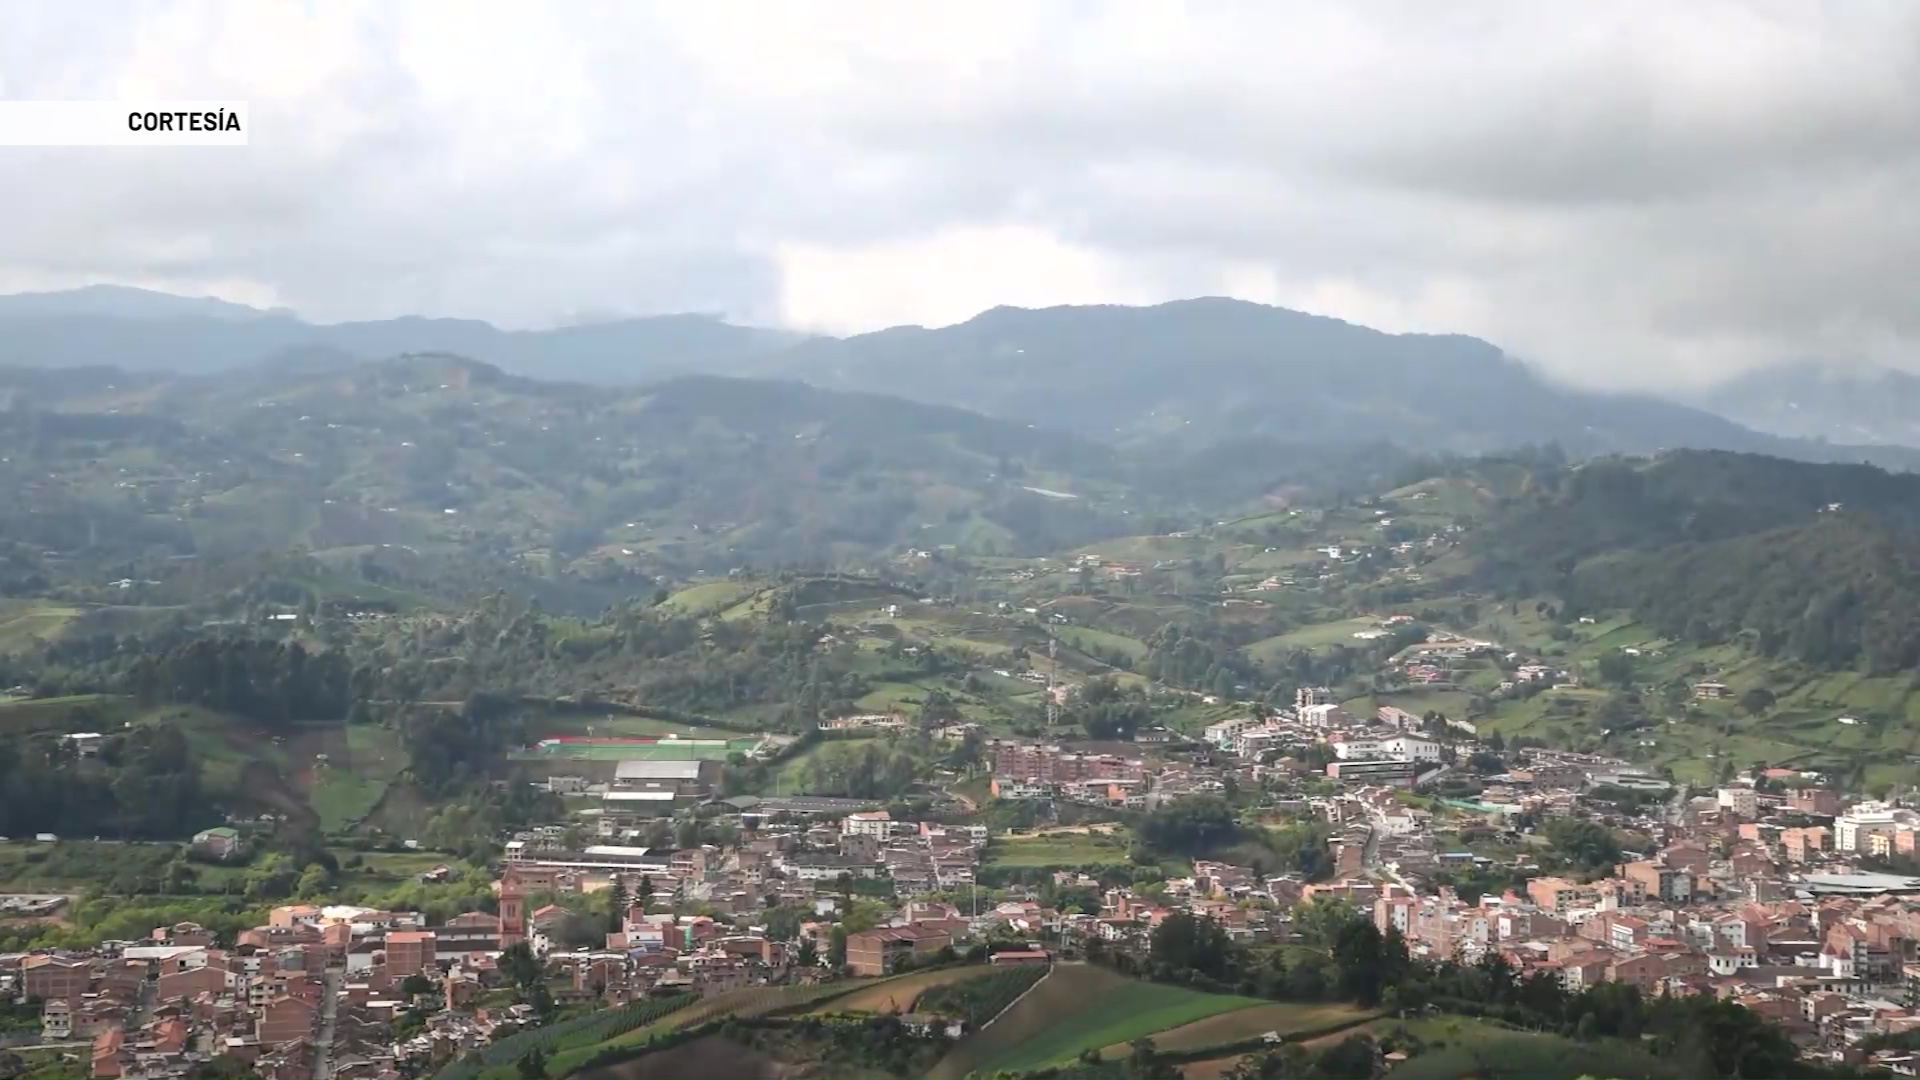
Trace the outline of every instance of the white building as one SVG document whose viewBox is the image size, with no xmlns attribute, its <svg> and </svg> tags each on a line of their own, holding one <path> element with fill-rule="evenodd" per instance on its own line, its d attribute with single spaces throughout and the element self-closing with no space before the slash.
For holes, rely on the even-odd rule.
<svg viewBox="0 0 1920 1080">
<path fill-rule="evenodd" d="M 891 829 L 891 820 L 887 810 L 867 812 L 856 812 L 848 815 L 842 822 L 842 835 L 864 835 L 884 840 L 889 836 Z"/>
<path fill-rule="evenodd" d="M 1869 838 L 1877 834 L 1891 836 L 1902 825 L 1913 826 L 1916 822 L 1916 816 L 1912 811 L 1896 808 L 1877 802 L 1862 802 L 1836 819 L 1834 837 L 1836 850 L 1849 852 L 1869 850 Z"/>
<path fill-rule="evenodd" d="M 1758 794 L 1752 787 L 1721 787 L 1717 792 L 1717 802 L 1719 807 L 1742 819 L 1753 819 L 1759 817 L 1759 807 Z"/>
<path fill-rule="evenodd" d="M 1270 727 L 1262 727 L 1242 732 L 1233 739 L 1233 752 L 1242 757 L 1255 757 L 1267 750 L 1278 748 L 1286 743 L 1285 737 L 1279 729 Z"/>
<path fill-rule="evenodd" d="M 1243 733 L 1263 727 L 1265 723 L 1263 717 L 1252 716 L 1221 721 L 1204 728 L 1203 737 L 1209 744 L 1221 749 L 1229 749 L 1233 747 L 1235 739 Z"/>
<path fill-rule="evenodd" d="M 1384 738 L 1346 740 L 1332 744 L 1337 758 L 1345 760 L 1401 759 L 1422 762 L 1435 762 L 1441 760 L 1442 746 L 1436 741 L 1417 736 L 1403 734 Z"/>
<path fill-rule="evenodd" d="M 1313 706 L 1333 703 L 1333 695 L 1331 689 L 1327 687 L 1298 687 L 1295 693 L 1295 709 L 1303 709 Z"/>
<path fill-rule="evenodd" d="M 1319 703 L 1301 707 L 1297 710 L 1303 724 L 1320 729 L 1331 729 L 1344 723 L 1348 717 L 1339 705 L 1330 703 Z"/>
</svg>

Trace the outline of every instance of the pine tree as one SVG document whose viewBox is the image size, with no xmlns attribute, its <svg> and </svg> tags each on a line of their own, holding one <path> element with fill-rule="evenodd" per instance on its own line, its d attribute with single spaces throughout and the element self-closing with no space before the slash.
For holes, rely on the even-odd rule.
<svg viewBox="0 0 1920 1080">
<path fill-rule="evenodd" d="M 609 910 L 608 933 L 619 933 L 623 931 L 626 913 L 629 907 L 628 895 L 623 881 L 617 874 L 612 876 L 609 892 Z"/>
</svg>

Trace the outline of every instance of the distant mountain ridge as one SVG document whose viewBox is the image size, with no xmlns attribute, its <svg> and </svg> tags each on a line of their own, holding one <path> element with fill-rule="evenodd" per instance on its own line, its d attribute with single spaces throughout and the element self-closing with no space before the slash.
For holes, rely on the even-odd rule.
<svg viewBox="0 0 1920 1080">
<path fill-rule="evenodd" d="M 1230 299 L 1206 298 L 1142 307 L 995 308 L 958 325 L 939 328 L 900 327 L 839 339 L 732 325 L 710 315 L 670 315 L 537 331 L 505 331 L 475 320 L 409 318 L 321 326 L 234 305 L 119 289 L 0 298 L 0 367 L 117 367 L 134 374 L 233 372 L 309 374 L 403 353 L 453 353 L 537 379 L 633 386 L 691 373 L 772 378 L 946 405 L 1119 446 L 1171 446 L 1187 452 L 1236 441 L 1353 447 L 1389 443 L 1416 451 L 1472 454 L 1551 442 L 1578 456 L 1699 448 L 1761 453 L 1812 461 L 1868 461 L 1893 469 L 1920 469 L 1920 438 L 1820 439 L 1825 431 L 1759 431 L 1701 407 L 1644 395 L 1599 393 L 1560 385 L 1486 341 L 1459 335 L 1390 334 L 1334 319 Z"/>
<path fill-rule="evenodd" d="M 1744 373 L 1692 397 L 1697 403 L 1758 430 L 1789 437 L 1858 444 L 1920 446 L 1920 375 L 1892 368 L 1803 362 Z"/>
<path fill-rule="evenodd" d="M 307 323 L 282 310 L 265 311 L 209 298 L 195 299 L 120 287 L 99 286 L 68 292 L 0 296 L 0 366 L 58 368 L 110 366 L 136 373 L 206 374 L 254 366 L 278 357 L 334 355 L 341 364 L 411 353 L 446 352 L 472 357 L 518 373 L 558 380 L 632 384 L 678 375 L 736 368 L 750 355 L 789 346 L 805 336 L 784 331 L 731 325 L 712 315 L 675 314 L 532 331 L 503 330 L 483 321 L 416 317 L 322 325 Z"/>
</svg>

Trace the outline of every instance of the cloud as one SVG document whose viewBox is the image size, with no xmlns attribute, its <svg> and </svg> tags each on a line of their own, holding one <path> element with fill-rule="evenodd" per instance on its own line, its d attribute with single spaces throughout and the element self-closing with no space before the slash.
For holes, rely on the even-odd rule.
<svg viewBox="0 0 1920 1080">
<path fill-rule="evenodd" d="M 28 0 L 10 5 L 0 44 L 0 93 L 13 97 L 247 97 L 256 118 L 248 149 L 0 151 L 0 288 L 60 287 L 100 279 L 291 306 L 323 320 L 428 313 L 542 326 L 577 311 L 725 310 L 737 319 L 846 330 L 955 321 L 993 304 L 1134 303 L 1217 292 L 1323 312 L 1394 330 L 1474 332 L 1583 383 L 1654 386 L 1800 356 L 1905 362 L 1920 331 L 1907 274 L 1920 252 L 1920 8 L 1899 0 L 1564 4 L 1395 0 L 1305 3 L 1025 0 L 930 7 L 858 0 L 815 6 L 720 0 L 696 4 L 186 0 Z"/>
</svg>

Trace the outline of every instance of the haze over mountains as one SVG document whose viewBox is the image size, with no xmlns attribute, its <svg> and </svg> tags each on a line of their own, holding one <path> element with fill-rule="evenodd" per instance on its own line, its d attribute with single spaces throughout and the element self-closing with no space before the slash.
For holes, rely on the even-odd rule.
<svg viewBox="0 0 1920 1080">
<path fill-rule="evenodd" d="M 1235 300 L 1208 298 L 1141 307 L 996 308 L 952 327 L 900 327 L 839 339 L 736 326 L 707 315 L 664 315 L 543 330 L 508 331 L 474 320 L 416 318 L 324 325 L 305 323 L 287 312 L 112 286 L 0 297 L 0 365 L 24 368 L 114 367 L 133 376 L 202 375 L 251 368 L 260 377 L 308 375 L 402 354 L 439 353 L 470 357 L 522 376 L 551 381 L 638 385 L 686 374 L 718 374 L 799 380 L 824 389 L 874 392 L 964 409 L 1118 445 L 1172 444 L 1195 450 L 1230 438 L 1340 444 L 1388 441 L 1415 450 L 1473 453 L 1520 445 L 1556 443 L 1572 454 L 1643 453 L 1682 446 L 1767 453 L 1816 461 L 1870 461 L 1898 469 L 1920 465 L 1920 429 L 1905 402 L 1920 402 L 1920 378 L 1897 373 L 1837 376 L 1813 366 L 1755 372 L 1686 404 L 1641 394 L 1612 394 L 1565 387 L 1481 339 L 1457 335 L 1389 334 L 1333 319 Z"/>
</svg>

